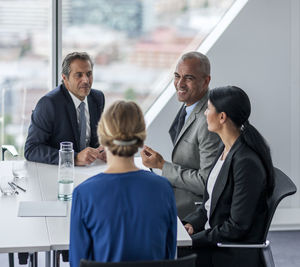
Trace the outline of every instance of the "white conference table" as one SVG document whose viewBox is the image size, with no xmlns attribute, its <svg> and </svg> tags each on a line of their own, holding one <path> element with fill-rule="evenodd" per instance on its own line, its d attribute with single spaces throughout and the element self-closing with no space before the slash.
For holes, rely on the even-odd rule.
<svg viewBox="0 0 300 267">
<path fill-rule="evenodd" d="M 41 201 L 42 197 L 39 180 L 38 178 L 36 165 L 34 163 L 27 166 L 28 177 L 18 181 L 18 184 L 27 189 L 26 193 L 20 191 L 19 195 L 7 196 L 0 195 L 0 211 L 1 215 L 0 224 L 0 253 L 17 252 L 25 252 L 46 251 L 50 250 L 50 245 L 45 217 L 18 217 L 17 215 L 19 203 L 21 201 Z M 0 174 L 11 175 L 11 162 L 7 161 L 8 162 L 0 162 Z"/>
<path fill-rule="evenodd" d="M 52 165 L 30 162 L 26 162 L 28 177 L 19 180 L 17 183 L 27 189 L 26 193 L 19 190 L 19 195 L 9 196 L 0 196 L 0 211 L 1 215 L 0 224 L 0 253 L 17 252 L 28 252 L 66 250 L 69 248 L 70 212 L 71 201 L 67 202 L 68 210 L 66 217 L 17 217 L 19 201 L 57 201 L 57 180 L 58 168 L 56 165 Z M 98 161 L 90 166 L 80 167 L 75 167 L 74 187 L 88 178 L 96 174 L 105 170 L 105 163 Z M 177 237 L 177 246 L 192 246 L 192 241 L 178 218 Z M 10 174 L 11 172 L 11 162 L 8 161 L 4 162 L 0 162 L 0 172 Z M 142 167 L 141 160 L 137 157 L 136 162 L 139 167 Z M 51 260 L 48 254 L 46 261 Z M 46 266 L 50 266 L 50 262 L 46 262 Z"/>
</svg>

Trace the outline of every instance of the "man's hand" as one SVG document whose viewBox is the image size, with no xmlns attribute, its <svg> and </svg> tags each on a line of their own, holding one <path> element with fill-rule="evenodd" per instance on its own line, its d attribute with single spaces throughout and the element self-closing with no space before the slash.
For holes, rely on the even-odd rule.
<svg viewBox="0 0 300 267">
<path fill-rule="evenodd" d="M 106 151 L 105 153 L 104 147 L 100 145 L 97 149 L 98 151 L 98 157 L 97 155 L 98 159 L 99 159 L 105 162 L 107 162 Z"/>
<path fill-rule="evenodd" d="M 141 154 L 142 160 L 144 165 L 149 168 L 155 168 L 162 169 L 165 162 L 163 158 L 160 154 L 149 147 L 145 146 L 144 147 L 140 154 Z"/>
<path fill-rule="evenodd" d="M 75 160 L 75 165 L 79 166 L 83 166 L 89 164 L 90 164 L 95 161 L 98 157 L 99 156 L 99 152 L 98 149 L 93 148 L 89 147 L 87 147 L 76 155 Z"/>
<path fill-rule="evenodd" d="M 189 235 L 190 235 L 194 234 L 194 230 L 192 225 L 188 223 L 184 225 L 185 228 Z"/>
</svg>

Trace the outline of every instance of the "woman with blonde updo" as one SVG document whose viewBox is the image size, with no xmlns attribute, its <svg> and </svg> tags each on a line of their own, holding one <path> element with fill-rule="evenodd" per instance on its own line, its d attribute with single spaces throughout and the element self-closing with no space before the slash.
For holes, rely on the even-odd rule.
<svg viewBox="0 0 300 267">
<path fill-rule="evenodd" d="M 177 217 L 175 200 L 172 188 L 168 180 L 151 172 L 139 169 L 135 166 L 134 155 L 143 144 L 146 137 L 145 124 L 142 112 L 138 105 L 133 102 L 117 101 L 103 114 L 98 126 L 99 142 L 105 147 L 107 158 L 107 169 L 102 173 L 90 178 L 75 188 L 73 194 L 71 217 L 70 244 L 70 263 L 72 267 L 78 267 L 80 259 L 85 259 L 103 262 L 109 262 L 166 259 L 174 258 L 176 247 Z"/>
</svg>

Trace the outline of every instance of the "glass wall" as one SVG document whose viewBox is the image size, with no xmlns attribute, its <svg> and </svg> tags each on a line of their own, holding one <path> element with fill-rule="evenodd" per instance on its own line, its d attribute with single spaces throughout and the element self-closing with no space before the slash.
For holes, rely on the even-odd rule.
<svg viewBox="0 0 300 267">
<path fill-rule="evenodd" d="M 234 0 L 62 0 L 62 44 L 57 45 L 62 48 L 62 57 L 73 51 L 86 51 L 91 55 L 95 63 L 93 88 L 102 90 L 105 94 L 107 106 L 117 99 L 130 99 L 138 102 L 145 112 L 160 94 L 173 77 L 174 65 L 182 52 L 196 49 L 202 41 L 218 22 Z M 31 114 L 39 98 L 51 89 L 49 85 L 52 79 L 50 70 L 51 44 L 50 19 L 52 0 L 0 0 L 0 144 L 14 144 L 22 154 Z"/>
<path fill-rule="evenodd" d="M 50 4 L 49 0 L 0 0 L 0 120 L 0 144 L 14 144 L 21 154 L 22 153 L 32 110 L 39 98 L 49 90 L 49 83 L 50 77 L 49 66 L 50 44 L 49 16 Z"/>
</svg>

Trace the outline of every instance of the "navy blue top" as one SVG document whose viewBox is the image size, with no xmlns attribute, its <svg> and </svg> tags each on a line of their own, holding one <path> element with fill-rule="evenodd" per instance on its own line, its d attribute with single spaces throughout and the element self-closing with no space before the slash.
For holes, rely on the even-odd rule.
<svg viewBox="0 0 300 267">
<path fill-rule="evenodd" d="M 176 207 L 173 190 L 167 179 L 150 172 L 142 170 L 132 172 L 108 174 L 109 173 L 102 173 L 90 178 L 78 186 L 74 189 L 71 213 L 70 246 L 70 265 L 73 267 L 79 266 L 80 259 L 86 259 L 101 262 L 109 262 L 166 259 L 170 259 L 175 257 L 177 230 L 177 216 Z"/>
</svg>

